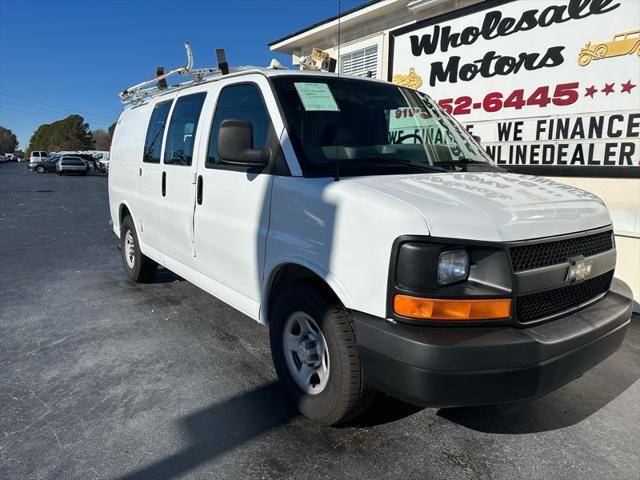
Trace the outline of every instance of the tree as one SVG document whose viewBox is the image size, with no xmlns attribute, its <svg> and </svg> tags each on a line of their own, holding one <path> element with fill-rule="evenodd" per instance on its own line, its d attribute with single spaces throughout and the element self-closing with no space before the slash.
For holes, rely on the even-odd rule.
<svg viewBox="0 0 640 480">
<path fill-rule="evenodd" d="M 99 129 L 92 132 L 93 139 L 95 143 L 95 149 L 101 151 L 106 151 L 110 150 L 111 138 L 105 130 Z"/>
<path fill-rule="evenodd" d="M 27 151 L 27 154 L 34 150 L 56 151 L 69 150 L 90 150 L 94 148 L 94 141 L 88 125 L 80 115 L 70 115 L 64 119 L 48 124 L 40 125 L 31 137 Z"/>
<path fill-rule="evenodd" d="M 16 136 L 10 129 L 0 126 L 0 155 L 7 153 L 14 153 L 18 145 L 18 141 Z"/>
<path fill-rule="evenodd" d="M 48 150 L 49 140 L 51 133 L 51 124 L 44 124 L 39 126 L 32 136 L 29 143 L 26 154 L 29 155 L 31 151 L 38 150 Z"/>
<path fill-rule="evenodd" d="M 112 141 L 113 137 L 117 122 L 114 122 L 114 123 L 110 125 L 108 129 L 109 141 L 110 142 Z"/>
</svg>

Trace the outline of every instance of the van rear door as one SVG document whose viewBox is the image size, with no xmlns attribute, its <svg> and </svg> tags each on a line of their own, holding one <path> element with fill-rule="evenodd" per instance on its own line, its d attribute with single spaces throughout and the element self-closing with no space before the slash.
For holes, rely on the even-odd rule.
<svg viewBox="0 0 640 480">
<path fill-rule="evenodd" d="M 196 166 L 193 159 L 197 154 L 197 144 L 200 133 L 198 126 L 200 115 L 206 96 L 206 91 L 191 93 L 177 97 L 171 113 L 167 131 L 163 156 L 161 185 L 162 187 L 158 223 L 162 233 L 162 249 L 165 256 L 166 266 L 171 269 L 173 264 L 182 265 L 193 267 L 194 263 L 193 248 L 193 215 L 195 199 L 196 177 Z"/>
<path fill-rule="evenodd" d="M 139 234 L 145 245 L 152 248 L 156 252 L 150 252 L 152 257 L 159 261 L 163 261 L 162 250 L 162 232 L 158 224 L 162 187 L 162 173 L 161 156 L 167 121 L 172 104 L 172 100 L 167 100 L 156 103 L 153 107 L 147 127 L 142 162 L 139 172 L 140 176 L 138 206 L 138 216 L 142 230 Z"/>
</svg>

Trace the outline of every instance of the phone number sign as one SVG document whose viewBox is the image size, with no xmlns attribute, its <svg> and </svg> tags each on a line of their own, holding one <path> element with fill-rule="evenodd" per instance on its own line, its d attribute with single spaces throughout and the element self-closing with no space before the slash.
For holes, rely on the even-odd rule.
<svg viewBox="0 0 640 480">
<path fill-rule="evenodd" d="M 399 84 L 424 91 L 480 138 L 488 153 L 500 164 L 518 166 L 532 165 L 590 167 L 640 167 L 640 0 L 541 0 L 533 2 L 517 0 L 487 2 L 393 31 L 390 36 L 389 79 Z"/>
</svg>

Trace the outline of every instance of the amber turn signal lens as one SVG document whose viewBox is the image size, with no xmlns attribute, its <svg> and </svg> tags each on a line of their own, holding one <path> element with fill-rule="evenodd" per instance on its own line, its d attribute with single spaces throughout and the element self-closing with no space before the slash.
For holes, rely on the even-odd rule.
<svg viewBox="0 0 640 480">
<path fill-rule="evenodd" d="M 436 320 L 481 320 L 509 318 L 511 310 L 511 299 L 482 299 L 478 300 L 436 299 L 430 299 L 397 294 L 394 298 L 394 312 L 399 315 L 412 318 Z"/>
</svg>

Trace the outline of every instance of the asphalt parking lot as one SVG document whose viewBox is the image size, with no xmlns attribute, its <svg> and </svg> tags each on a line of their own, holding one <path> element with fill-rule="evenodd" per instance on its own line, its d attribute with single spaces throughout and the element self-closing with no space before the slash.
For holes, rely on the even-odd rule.
<svg viewBox="0 0 640 480">
<path fill-rule="evenodd" d="M 0 430 L 0 479 L 227 478 L 459 478 L 593 478 L 638 479 L 640 470 L 640 318 L 635 317 L 621 350 L 578 380 L 539 400 L 518 406 L 453 409 L 419 409 L 381 396 L 365 416 L 345 428 L 325 428 L 300 417 L 287 403 L 275 380 L 265 329 L 204 292 L 164 270 L 152 285 L 136 285 L 127 281 L 109 221 L 106 176 L 69 177 L 31 174 L 24 164 L 0 164 Z"/>
</svg>

